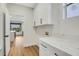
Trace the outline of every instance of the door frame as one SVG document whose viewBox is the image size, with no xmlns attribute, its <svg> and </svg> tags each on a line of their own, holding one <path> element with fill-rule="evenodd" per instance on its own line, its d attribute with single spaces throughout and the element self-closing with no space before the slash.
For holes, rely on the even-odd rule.
<svg viewBox="0 0 79 59">
<path fill-rule="evenodd" d="M 6 25 L 5 27 L 6 23 L 5 13 L 3 13 L 3 30 L 4 28 L 3 32 L 4 36 L 3 42 L 4 48 L 4 56 L 6 56 L 6 42 L 5 38 L 6 30 Z"/>
</svg>

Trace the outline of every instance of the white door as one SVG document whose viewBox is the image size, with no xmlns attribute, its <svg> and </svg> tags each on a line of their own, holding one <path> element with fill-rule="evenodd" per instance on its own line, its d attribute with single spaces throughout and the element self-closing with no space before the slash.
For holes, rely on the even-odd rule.
<svg viewBox="0 0 79 59">
<path fill-rule="evenodd" d="M 4 13 L 0 14 L 0 40 L 1 40 L 3 41 L 0 41 L 0 43 L 2 50 L 4 50 L 5 53 L 3 54 L 8 55 L 10 48 L 10 24 L 9 13 L 5 3 L 2 3 L 1 6 L 1 11 Z M 3 15 L 3 16 L 2 17 L 2 15 Z M 2 19 L 4 20 L 1 20 Z M 3 40 L 3 39 L 4 39 L 5 40 Z M 2 44 L 3 44 L 3 45 L 2 46 Z"/>
<path fill-rule="evenodd" d="M 10 23 L 9 14 L 7 13 L 5 13 L 5 46 L 6 50 L 6 54 L 7 56 L 10 50 Z"/>
<path fill-rule="evenodd" d="M 0 56 L 7 55 L 8 55 L 8 53 L 10 49 L 10 43 L 9 38 L 10 40 L 9 35 L 10 35 L 9 31 L 10 31 L 8 27 L 10 27 L 9 24 L 9 23 L 6 19 L 7 17 L 5 13 L 0 12 Z"/>
<path fill-rule="evenodd" d="M 4 54 L 4 24 L 3 13 L 0 12 L 0 56 L 3 56 Z"/>
</svg>

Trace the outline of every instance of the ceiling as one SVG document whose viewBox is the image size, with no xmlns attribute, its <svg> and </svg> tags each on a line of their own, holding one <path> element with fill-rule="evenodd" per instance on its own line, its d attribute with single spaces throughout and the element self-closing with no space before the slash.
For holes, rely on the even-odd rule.
<svg viewBox="0 0 79 59">
<path fill-rule="evenodd" d="M 30 8 L 34 8 L 36 5 L 36 3 L 16 3 L 19 5 L 30 7 Z"/>
</svg>

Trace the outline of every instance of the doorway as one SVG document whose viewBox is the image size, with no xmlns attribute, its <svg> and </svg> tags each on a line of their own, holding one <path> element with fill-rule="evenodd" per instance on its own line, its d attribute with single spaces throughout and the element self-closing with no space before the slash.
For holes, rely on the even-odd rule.
<svg viewBox="0 0 79 59">
<path fill-rule="evenodd" d="M 10 48 L 12 48 L 18 45 L 18 43 L 20 47 L 22 44 L 24 34 L 23 36 L 22 23 L 23 22 L 19 21 L 11 20 L 10 25 L 10 40 L 11 38 L 10 43 Z"/>
</svg>

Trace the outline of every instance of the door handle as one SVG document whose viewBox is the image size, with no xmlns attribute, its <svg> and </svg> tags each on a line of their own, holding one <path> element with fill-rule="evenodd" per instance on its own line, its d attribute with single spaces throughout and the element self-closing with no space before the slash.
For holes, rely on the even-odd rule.
<svg viewBox="0 0 79 59">
<path fill-rule="evenodd" d="M 4 37 L 9 37 L 9 35 L 4 35 Z"/>
<path fill-rule="evenodd" d="M 45 45 L 41 44 L 44 48 L 47 48 Z"/>
</svg>

